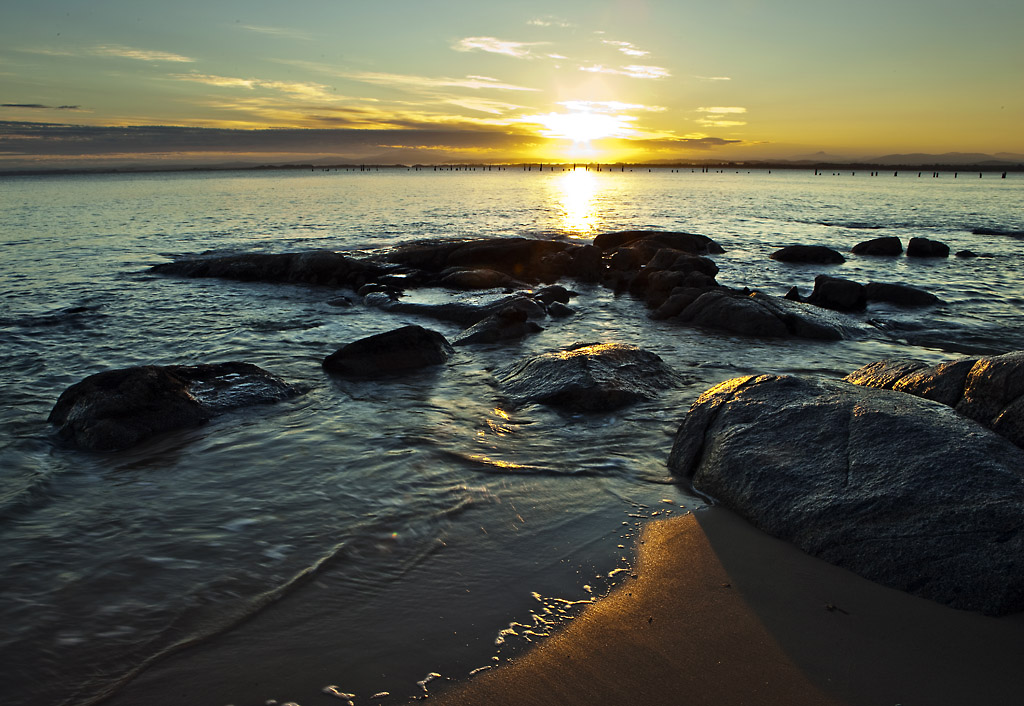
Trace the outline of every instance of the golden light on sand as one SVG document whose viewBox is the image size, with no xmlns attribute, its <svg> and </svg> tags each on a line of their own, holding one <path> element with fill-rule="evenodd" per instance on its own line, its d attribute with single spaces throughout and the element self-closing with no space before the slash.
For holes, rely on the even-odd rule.
<svg viewBox="0 0 1024 706">
<path fill-rule="evenodd" d="M 598 218 L 595 206 L 595 198 L 598 188 L 598 179 L 595 173 L 581 169 L 566 172 L 555 179 L 552 183 L 554 190 L 553 198 L 560 206 L 562 211 L 561 228 L 572 237 L 586 238 L 591 237 L 598 227 Z"/>
</svg>

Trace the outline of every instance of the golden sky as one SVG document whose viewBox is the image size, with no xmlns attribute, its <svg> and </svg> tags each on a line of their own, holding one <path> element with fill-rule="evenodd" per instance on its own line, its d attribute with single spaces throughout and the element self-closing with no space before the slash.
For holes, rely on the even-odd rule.
<svg viewBox="0 0 1024 706">
<path fill-rule="evenodd" d="M 0 34 L 0 165 L 243 160 L 265 162 L 324 159 L 389 162 L 506 161 L 582 161 L 791 158 L 818 152 L 857 159 L 895 153 L 1024 153 L 1024 4 L 1016 0 L 918 0 L 849 2 L 792 0 L 487 2 L 411 1 L 176 2 L 36 1 L 5 6 Z"/>
</svg>

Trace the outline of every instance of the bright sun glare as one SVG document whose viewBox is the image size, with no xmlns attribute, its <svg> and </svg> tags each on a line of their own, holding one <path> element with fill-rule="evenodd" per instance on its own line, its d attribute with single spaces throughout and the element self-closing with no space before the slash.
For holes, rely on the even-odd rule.
<svg viewBox="0 0 1024 706">
<path fill-rule="evenodd" d="M 567 139 L 578 145 L 586 145 L 592 140 L 604 138 L 625 136 L 630 128 L 627 117 L 608 114 L 577 111 L 569 113 L 550 113 L 538 116 L 533 119 L 544 127 L 545 135 L 549 137 Z"/>
</svg>

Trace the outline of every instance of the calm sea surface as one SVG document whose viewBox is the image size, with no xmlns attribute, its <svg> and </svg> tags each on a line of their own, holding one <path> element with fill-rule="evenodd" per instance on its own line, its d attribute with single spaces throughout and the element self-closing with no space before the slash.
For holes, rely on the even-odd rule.
<svg viewBox="0 0 1024 706">
<path fill-rule="evenodd" d="M 701 173 L 646 170 L 633 172 L 412 171 L 240 172 L 0 178 L 0 689 L 5 704 L 81 704 L 112 694 L 114 704 L 336 704 L 346 692 L 358 703 L 396 703 L 501 661 L 612 585 L 631 560 L 633 537 L 642 521 L 702 506 L 670 481 L 665 465 L 672 435 L 692 400 L 711 384 L 752 371 L 840 376 L 881 357 L 912 356 L 938 362 L 963 353 L 998 353 L 1024 348 L 1024 175 L 924 174 Z M 151 265 L 206 251 L 374 250 L 419 238 L 502 236 L 585 240 L 600 232 L 642 228 L 682 230 L 708 235 L 723 245 L 718 282 L 782 295 L 794 284 L 808 294 L 815 274 L 910 284 L 938 294 L 943 303 L 920 311 L 873 305 L 863 316 L 877 333 L 843 342 L 757 340 L 706 332 L 648 319 L 643 304 L 594 286 L 575 286 L 574 317 L 545 322 L 545 331 L 518 344 L 464 348 L 442 369 L 390 382 L 346 382 L 322 373 L 321 359 L 351 340 L 417 322 L 455 337 L 455 325 L 328 303 L 338 293 L 323 288 L 160 277 L 146 273 Z M 227 414 L 205 426 L 115 454 L 84 453 L 57 444 L 45 417 L 66 386 L 101 370 L 140 364 L 185 364 L 231 360 L 253 362 L 309 390 L 290 402 Z M 491 371 L 515 359 L 580 341 L 621 341 L 652 350 L 694 382 L 612 415 L 572 416 L 538 406 L 506 409 Z M 767 254 L 786 244 L 823 244 L 844 252 L 861 240 L 888 235 L 937 239 L 986 256 L 935 260 L 854 257 L 828 268 L 777 264 Z M 478 300 L 492 295 L 417 294 Z M 1002 235 L 972 235 L 980 227 Z"/>
</svg>

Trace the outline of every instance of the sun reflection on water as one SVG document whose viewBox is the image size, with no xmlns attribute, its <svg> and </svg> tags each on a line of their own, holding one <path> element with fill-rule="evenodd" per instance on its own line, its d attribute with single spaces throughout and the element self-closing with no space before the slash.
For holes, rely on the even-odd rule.
<svg viewBox="0 0 1024 706">
<path fill-rule="evenodd" d="M 576 169 L 565 173 L 554 180 L 555 193 L 554 197 L 563 210 L 561 229 L 573 238 L 589 238 L 596 232 L 599 220 L 595 205 L 595 196 L 598 190 L 598 177 L 588 170 Z"/>
</svg>

